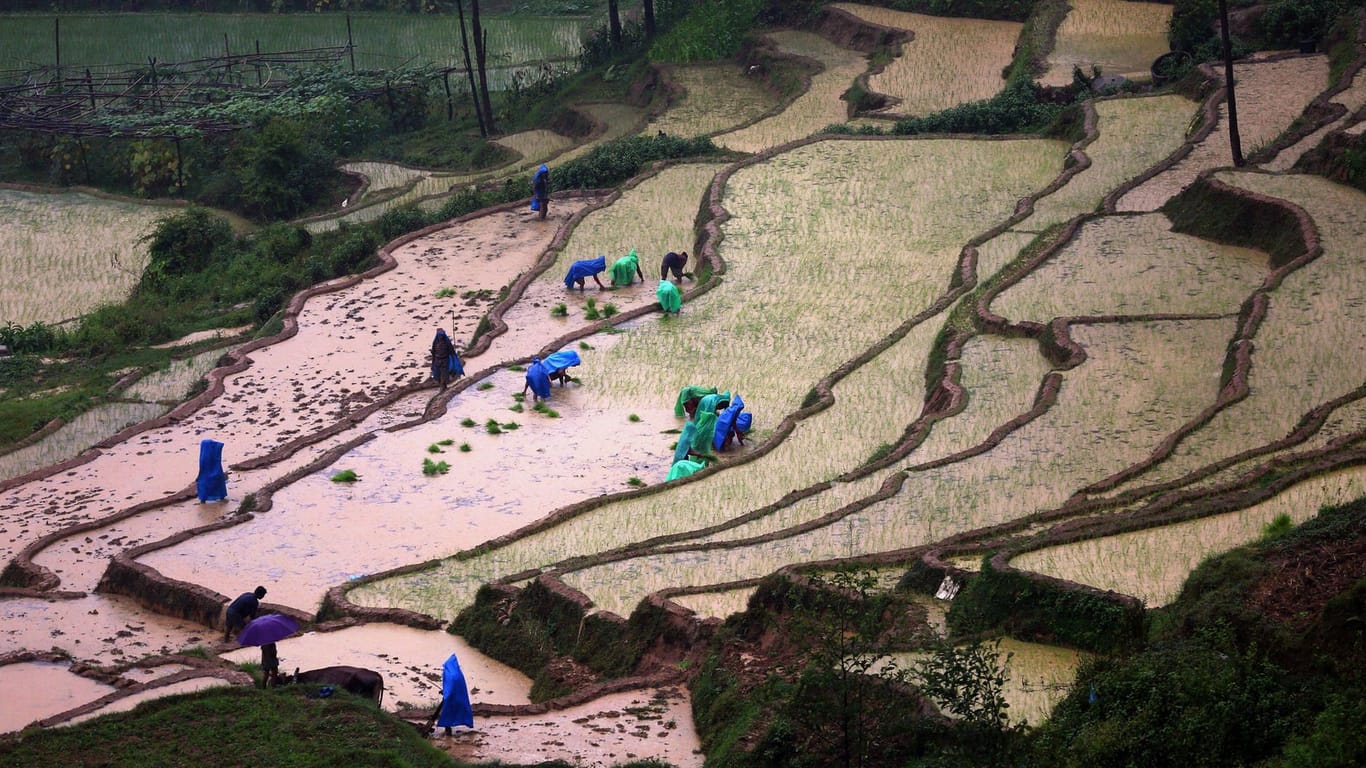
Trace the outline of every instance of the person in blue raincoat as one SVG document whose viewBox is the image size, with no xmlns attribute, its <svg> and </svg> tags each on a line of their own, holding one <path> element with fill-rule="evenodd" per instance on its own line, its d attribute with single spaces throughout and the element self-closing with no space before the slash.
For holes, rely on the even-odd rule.
<svg viewBox="0 0 1366 768">
<path fill-rule="evenodd" d="M 542 163 L 533 176 L 532 183 L 532 195 L 530 205 L 531 211 L 539 211 L 539 219 L 545 219 L 548 213 L 549 193 L 549 171 L 546 165 Z"/>
<path fill-rule="evenodd" d="M 224 443 L 209 439 L 203 439 L 200 445 L 199 469 L 196 483 L 199 502 L 222 501 L 227 499 L 226 482 L 226 475 L 222 467 L 221 457 Z"/>
<path fill-rule="evenodd" d="M 450 735 L 453 726 L 462 725 L 473 729 L 473 715 L 466 682 L 456 655 L 452 653 L 443 666 L 442 681 L 442 700 L 435 715 L 436 725 L 444 728 L 446 735 Z"/>
<path fill-rule="evenodd" d="M 595 259 L 578 260 L 572 263 L 564 279 L 564 283 L 567 289 L 571 290 L 576 286 L 582 291 L 585 287 L 586 278 L 591 277 L 601 290 L 606 288 L 597 275 L 607 269 L 605 256 L 600 256 Z"/>
<path fill-rule="evenodd" d="M 550 372 L 539 357 L 534 357 L 532 362 L 526 371 L 523 393 L 524 396 L 529 388 L 533 394 L 533 402 L 550 399 L 551 391 Z"/>
</svg>

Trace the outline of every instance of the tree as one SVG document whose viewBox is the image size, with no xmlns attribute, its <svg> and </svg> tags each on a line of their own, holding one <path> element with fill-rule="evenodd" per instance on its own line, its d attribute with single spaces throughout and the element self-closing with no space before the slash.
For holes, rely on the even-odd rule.
<svg viewBox="0 0 1366 768">
<path fill-rule="evenodd" d="M 470 89 L 470 93 L 479 127 L 481 136 L 487 138 L 489 134 L 479 99 L 476 86 L 475 75 L 471 60 L 467 30 L 463 8 L 464 0 L 457 0 L 456 4 L 458 12 L 461 35 L 461 39 L 466 71 Z"/>
<path fill-rule="evenodd" d="M 481 26 L 479 4 L 478 0 L 471 0 L 472 29 L 475 45 L 476 63 L 484 115 L 489 135 L 497 132 L 488 88 L 486 64 L 487 52 L 487 35 Z"/>
<path fill-rule="evenodd" d="M 656 34 L 656 24 L 653 0 L 643 0 L 644 23 L 645 35 L 647 42 L 653 41 Z"/>
<path fill-rule="evenodd" d="M 620 49 L 622 45 L 623 37 L 619 6 L 619 0 L 608 0 L 609 22 L 610 35 L 613 49 Z"/>
</svg>

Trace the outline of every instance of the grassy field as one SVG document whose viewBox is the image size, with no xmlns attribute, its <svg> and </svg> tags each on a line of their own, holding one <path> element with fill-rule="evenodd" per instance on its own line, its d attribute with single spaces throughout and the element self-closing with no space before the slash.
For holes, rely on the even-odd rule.
<svg viewBox="0 0 1366 768">
<path fill-rule="evenodd" d="M 651 135 L 657 132 L 686 137 L 718 133 L 756 119 L 777 105 L 777 100 L 759 78 L 748 76 L 743 68 L 733 63 L 703 63 L 675 67 L 671 74 L 674 84 L 684 90 L 684 95 L 662 114 L 652 119 L 643 133 Z"/>
<path fill-rule="evenodd" d="M 60 16 L 61 65 L 83 67 L 109 64 L 144 65 L 153 56 L 163 63 L 234 54 L 254 53 L 258 42 L 262 53 L 347 45 L 347 20 L 342 14 L 242 14 L 147 13 L 141 14 L 77 14 Z M 389 68 L 405 65 L 464 66 L 457 17 L 402 14 L 354 14 L 351 19 L 357 69 Z M 515 16 L 482 17 L 488 36 L 491 66 L 508 66 L 578 55 L 586 22 L 584 18 Z M 0 71 L 56 64 L 53 16 L 46 14 L 0 14 Z"/>
</svg>

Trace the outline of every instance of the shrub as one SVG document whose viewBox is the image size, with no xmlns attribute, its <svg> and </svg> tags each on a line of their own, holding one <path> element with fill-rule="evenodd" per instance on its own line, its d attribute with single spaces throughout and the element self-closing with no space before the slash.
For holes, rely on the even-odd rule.
<svg viewBox="0 0 1366 768">
<path fill-rule="evenodd" d="M 387 242 L 407 233 L 422 229 L 437 220 L 413 204 L 387 210 L 380 218 L 378 222 L 379 231 L 383 241 Z"/>
<path fill-rule="evenodd" d="M 929 133 L 970 133 L 994 135 L 1038 131 L 1048 126 L 1065 106 L 1042 102 L 1039 98 L 1038 85 L 1023 79 L 1010 83 L 999 93 L 990 99 L 963 104 L 926 116 L 897 120 L 891 132 L 902 135 Z"/>
<path fill-rule="evenodd" d="M 719 153 L 718 148 L 706 137 L 687 139 L 666 135 L 626 137 L 601 144 L 584 156 L 567 162 L 556 169 L 553 175 L 555 187 L 559 189 L 594 189 L 614 186 L 636 175 L 646 164 L 660 160 L 693 157 Z"/>
<path fill-rule="evenodd" d="M 153 230 L 140 241 L 147 245 L 149 260 L 142 277 L 142 282 L 153 288 L 163 285 L 168 279 L 200 272 L 210 264 L 216 251 L 232 244 L 235 239 L 228 221 L 202 208 L 192 207 L 159 219 Z"/>
</svg>

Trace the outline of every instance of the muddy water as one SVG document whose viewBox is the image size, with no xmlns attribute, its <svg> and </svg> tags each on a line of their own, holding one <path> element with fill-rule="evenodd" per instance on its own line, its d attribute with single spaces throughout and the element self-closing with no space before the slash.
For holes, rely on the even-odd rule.
<svg viewBox="0 0 1366 768">
<path fill-rule="evenodd" d="M 222 635 L 198 624 L 178 620 L 145 610 L 130 599 L 117 596 L 91 594 L 76 600 L 49 601 L 27 598 L 0 600 L 0 653 L 20 649 L 62 649 L 81 661 L 108 665 L 132 662 L 153 655 L 160 655 L 211 644 Z"/>
<path fill-rule="evenodd" d="M 16 731 L 35 721 L 55 715 L 99 698 L 115 690 L 111 687 L 70 673 L 68 664 L 31 662 L 0 666 L 0 689 L 7 691 L 5 707 L 0 707 L 0 734 Z"/>
<path fill-rule="evenodd" d="M 525 675 L 474 650 L 463 639 L 442 631 L 427 631 L 391 624 L 369 624 L 326 633 L 313 632 L 280 641 L 277 645 L 282 673 L 292 674 L 296 668 L 306 670 L 339 665 L 363 667 L 378 672 L 384 677 L 383 707 L 390 711 L 407 708 L 434 707 L 441 701 L 441 667 L 453 652 L 458 657 L 474 704 L 528 704 L 531 680 Z M 223 658 L 236 663 L 260 663 L 259 648 L 249 647 L 223 654 Z"/>
</svg>

